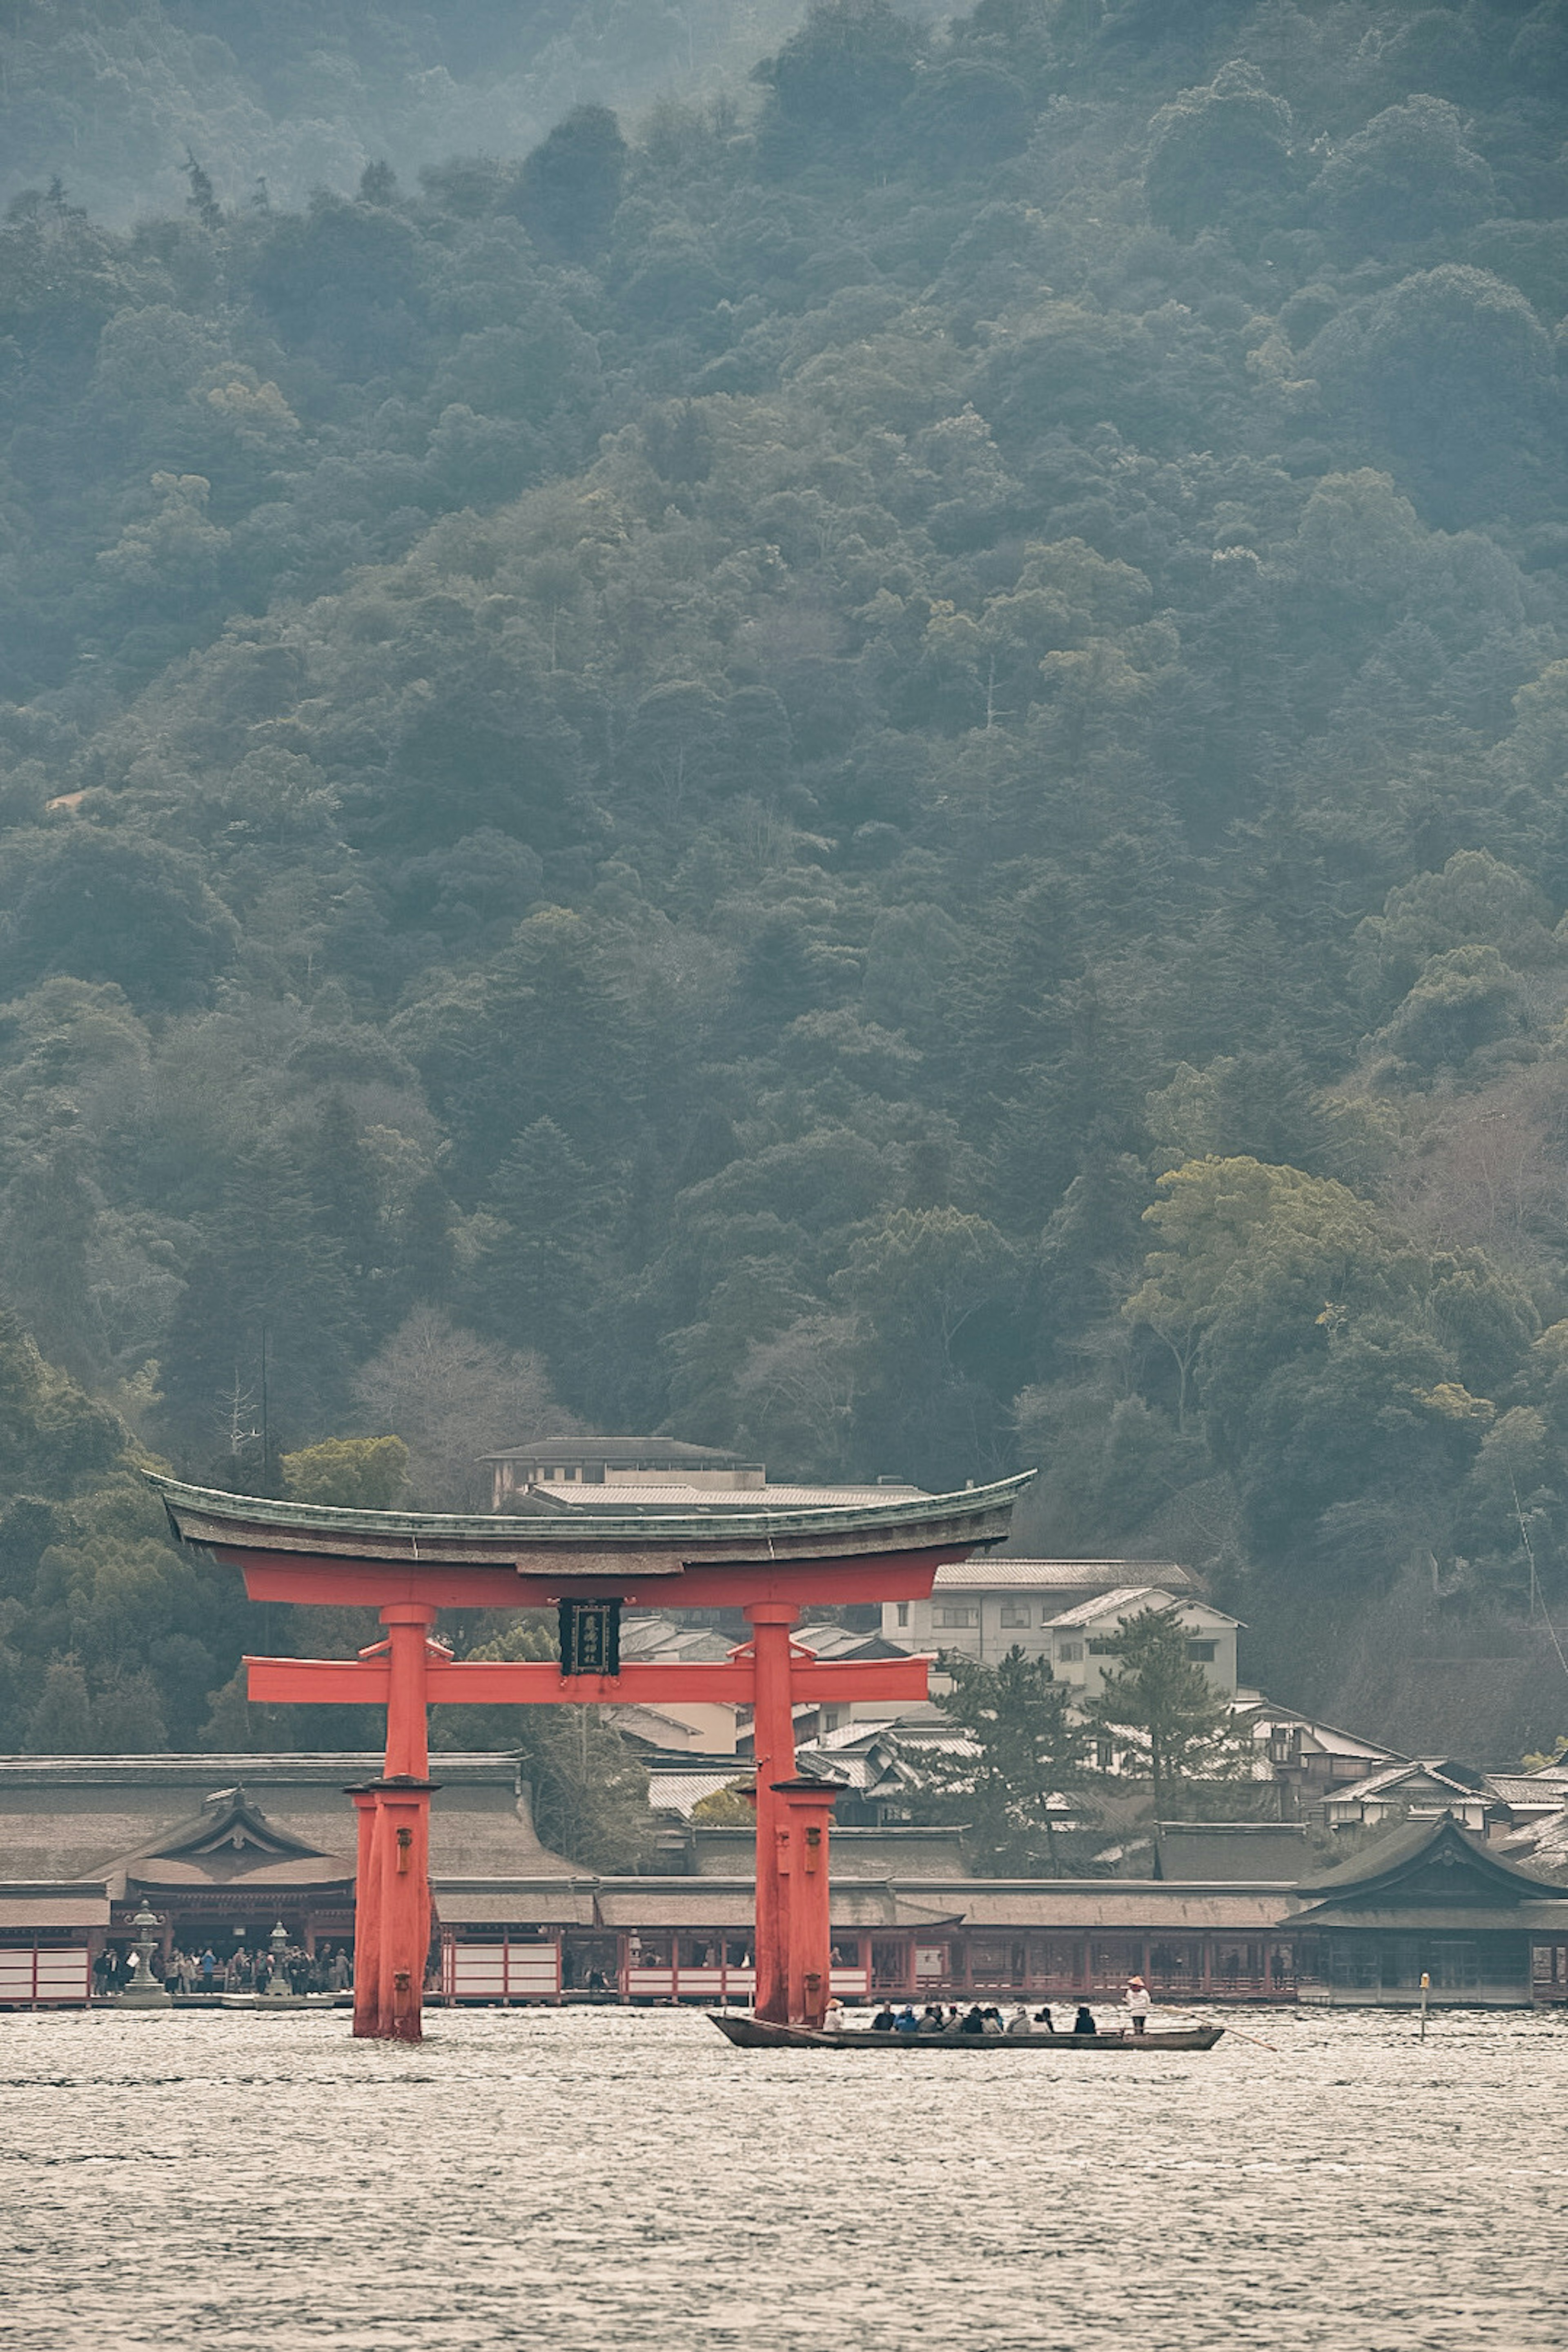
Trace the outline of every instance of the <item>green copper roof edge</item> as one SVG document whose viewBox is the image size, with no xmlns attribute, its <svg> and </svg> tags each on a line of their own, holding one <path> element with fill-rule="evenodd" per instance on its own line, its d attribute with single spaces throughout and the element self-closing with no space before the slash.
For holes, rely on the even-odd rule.
<svg viewBox="0 0 1568 2352">
<path fill-rule="evenodd" d="M 652 1508 L 620 1512 L 594 1503 L 574 1505 L 564 1511 L 515 1517 L 380 1512 L 294 1503 L 196 1487 L 153 1472 L 142 1474 L 169 1510 L 236 1526 L 405 1537 L 518 1545 L 524 1549 L 618 1536 L 658 1534 L 672 1541 L 719 1536 L 896 1529 L 935 1520 L 967 1519 L 1010 1506 L 1038 1474 L 1032 1469 L 1005 1480 L 945 1495 L 923 1496 L 853 1508 L 696 1509 L 676 1514 Z"/>
</svg>

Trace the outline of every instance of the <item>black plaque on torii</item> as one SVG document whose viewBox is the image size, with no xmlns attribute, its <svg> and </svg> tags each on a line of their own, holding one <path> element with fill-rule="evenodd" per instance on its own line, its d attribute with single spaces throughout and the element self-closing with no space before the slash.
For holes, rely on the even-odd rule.
<svg viewBox="0 0 1568 2352">
<path fill-rule="evenodd" d="M 580 1675 L 619 1675 L 620 1599 L 562 1599 L 558 1604 L 560 1665 L 563 1678 Z"/>
</svg>

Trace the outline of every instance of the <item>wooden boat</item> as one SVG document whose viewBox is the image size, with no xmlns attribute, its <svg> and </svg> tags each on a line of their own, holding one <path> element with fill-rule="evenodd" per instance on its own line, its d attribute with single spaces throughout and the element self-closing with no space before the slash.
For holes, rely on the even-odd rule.
<svg viewBox="0 0 1568 2352">
<path fill-rule="evenodd" d="M 771 2022 L 745 2014 L 710 2012 L 712 2022 L 731 2043 L 742 2048 L 805 2049 L 889 2053 L 957 2050 L 994 2054 L 1082 2052 L 1123 2055 L 1212 2049 L 1224 2033 L 1221 2026 L 1197 2027 L 1134 2034 L 1130 2032 L 1102 2032 L 1093 2035 L 1034 2032 L 1027 2035 L 979 2035 L 948 2029 L 939 2035 L 864 2030 L 818 2031 Z"/>
</svg>

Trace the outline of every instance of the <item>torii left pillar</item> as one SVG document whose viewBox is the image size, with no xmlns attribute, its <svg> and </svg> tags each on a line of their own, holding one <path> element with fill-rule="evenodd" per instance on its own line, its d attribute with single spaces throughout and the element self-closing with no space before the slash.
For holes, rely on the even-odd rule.
<svg viewBox="0 0 1568 2352">
<path fill-rule="evenodd" d="M 381 1609 L 388 1665 L 386 1752 L 383 1778 L 351 1790 L 358 1815 L 358 1870 L 356 1889 L 353 2034 L 358 2037 L 421 2040 L 423 1991 L 431 1927 L 429 1879 L 429 1799 L 437 1786 L 428 1777 L 426 1672 L 434 1606 L 397 1601 Z"/>
<path fill-rule="evenodd" d="M 789 1631 L 797 1613 L 794 1603 L 772 1601 L 746 1603 L 745 1613 L 752 1628 L 756 1827 L 755 1866 L 755 2016 L 773 2021 L 788 2022 L 790 2003 L 788 1892 L 781 1864 L 782 1805 L 776 1790 L 794 1780 L 794 1657 Z"/>
</svg>

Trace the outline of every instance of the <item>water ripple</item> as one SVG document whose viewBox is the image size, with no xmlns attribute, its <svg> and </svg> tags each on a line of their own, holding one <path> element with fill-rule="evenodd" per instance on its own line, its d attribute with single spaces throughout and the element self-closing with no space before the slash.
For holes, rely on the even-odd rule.
<svg viewBox="0 0 1568 2352">
<path fill-rule="evenodd" d="M 483 2352 L 544 2340 L 561 2352 L 1212 2352 L 1215 2346 L 1340 2352 L 1557 2352 L 1563 2340 L 1558 2116 L 1568 2083 L 1568 2028 L 1543 2015 L 1441 2016 L 1423 2046 L 1408 2017 L 1272 2014 L 1262 2028 L 1275 2052 L 1228 2036 L 1215 2052 L 1142 2062 L 995 2059 L 938 2052 L 900 2065 L 730 2050 L 698 2013 L 535 2011 L 437 2015 L 423 2048 L 353 2043 L 342 2016 L 0 2017 L 0 2228 L 6 2352 L 327 2346 L 342 2352 Z"/>
</svg>

